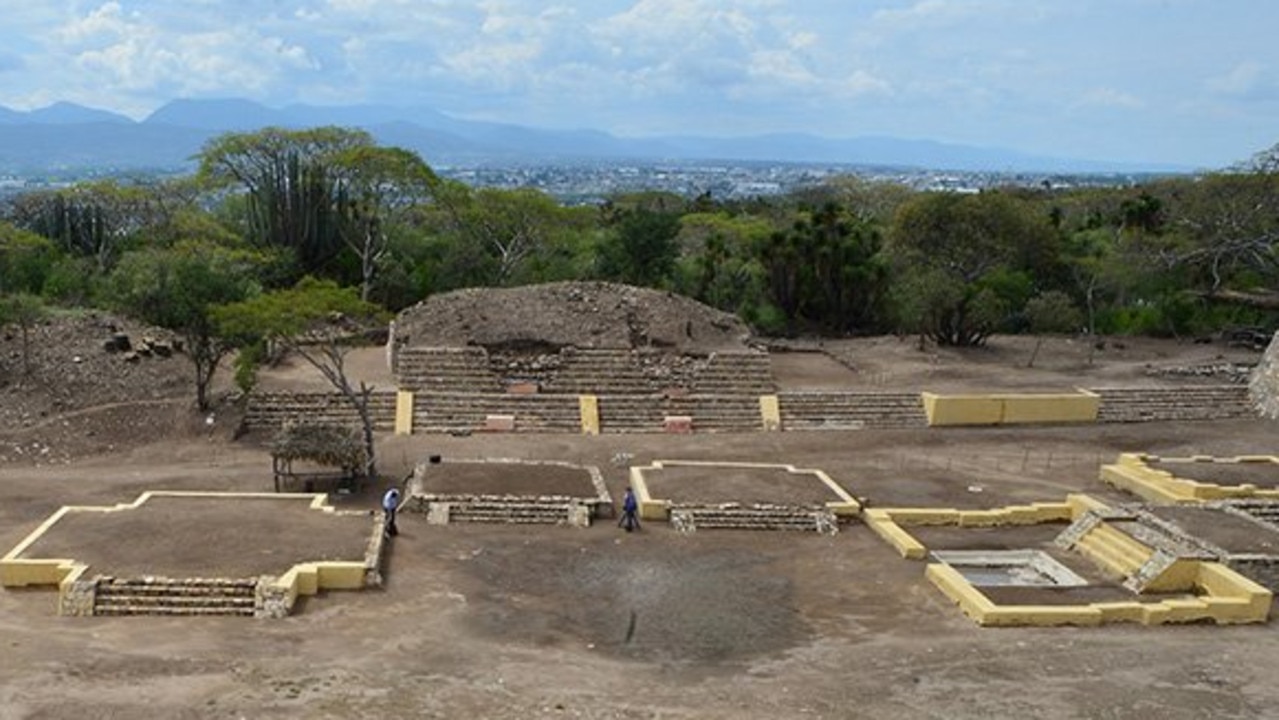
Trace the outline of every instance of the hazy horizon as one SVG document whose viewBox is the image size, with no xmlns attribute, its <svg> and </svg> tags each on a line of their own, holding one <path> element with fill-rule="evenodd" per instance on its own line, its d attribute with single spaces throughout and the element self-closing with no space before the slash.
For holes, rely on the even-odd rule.
<svg viewBox="0 0 1279 720">
<path fill-rule="evenodd" d="M 1225 167 L 1279 141 L 1279 54 L 1268 35 L 1279 19 L 1279 4 L 1234 0 L 875 0 L 858 3 L 766 0 L 606 0 L 589 3 L 532 1 L 281 0 L 267 6 L 242 0 L 166 3 L 159 0 L 58 0 L 38 4 L 0 0 L 7 21 L 0 33 L 0 105 L 24 111 L 64 101 L 143 118 L 172 99 L 246 98 L 272 108 L 293 104 L 427 106 L 456 117 L 554 129 L 597 129 L 625 138 L 665 135 L 736 136 L 799 132 L 832 139 L 881 136 L 1010 149 L 1029 154 L 1196 167 Z"/>
</svg>

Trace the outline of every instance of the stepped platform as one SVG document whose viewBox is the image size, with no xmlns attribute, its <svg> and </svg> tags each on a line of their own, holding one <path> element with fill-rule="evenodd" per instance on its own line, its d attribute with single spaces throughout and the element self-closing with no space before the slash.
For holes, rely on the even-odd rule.
<svg viewBox="0 0 1279 720">
<path fill-rule="evenodd" d="M 249 395 L 243 428 L 248 431 L 275 431 L 285 423 L 302 421 L 336 425 L 361 426 L 360 416 L 344 396 L 335 392 L 271 393 L 256 392 Z M 394 430 L 396 399 L 395 393 L 388 391 L 375 391 L 370 398 L 370 412 L 376 432 L 389 432 Z"/>
<path fill-rule="evenodd" d="M 612 501 L 598 468 L 553 461 L 527 461 L 508 459 L 451 459 L 417 464 L 410 483 L 405 511 L 425 514 L 429 523 L 442 525 L 461 522 L 513 524 L 543 524 L 589 526 L 595 518 L 612 515 Z"/>
<path fill-rule="evenodd" d="M 1142 388 L 1110 388 L 1090 389 L 1101 397 L 1097 422 L 1108 423 L 1119 423 L 1165 421 L 1203 421 L 1257 417 L 1257 412 L 1250 402 L 1247 385 L 1189 385 L 1180 387 Z"/>
<path fill-rule="evenodd" d="M 783 430 L 823 430 L 920 428 L 928 426 L 920 394 L 916 392 L 864 392 L 799 391 L 777 393 Z"/>
<path fill-rule="evenodd" d="M 427 391 L 446 392 L 491 393 L 503 391 L 503 385 L 498 375 L 492 371 L 488 352 L 483 347 L 411 347 L 400 350 L 396 356 L 396 375 L 399 388 L 417 392 Z"/>
<path fill-rule="evenodd" d="M 200 616 L 214 615 L 255 616 L 257 579 L 229 579 L 105 578 L 96 579 L 92 615 L 145 615 Z"/>
<path fill-rule="evenodd" d="M 355 589 L 378 585 L 384 537 L 381 514 L 338 511 L 327 504 L 327 496 L 315 494 L 167 492 L 146 492 L 133 502 L 109 507 L 66 505 L 0 560 L 0 585 L 7 587 L 48 586 L 58 590 L 60 615 L 228 615 L 282 617 L 290 613 L 298 594 L 313 594 L 322 589 Z M 141 542 L 160 537 L 165 542 Z"/>
<path fill-rule="evenodd" d="M 804 531 L 832 535 L 838 532 L 838 520 L 834 513 L 823 507 L 801 507 L 781 505 L 737 505 L 675 504 L 670 507 L 670 525 L 680 532 L 693 532 L 698 530 L 719 529 L 769 531 Z"/>
</svg>

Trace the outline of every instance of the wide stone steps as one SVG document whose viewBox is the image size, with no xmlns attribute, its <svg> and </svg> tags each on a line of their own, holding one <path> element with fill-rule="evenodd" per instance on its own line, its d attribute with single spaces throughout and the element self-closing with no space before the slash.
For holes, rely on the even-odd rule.
<svg viewBox="0 0 1279 720">
<path fill-rule="evenodd" d="M 353 426 L 358 427 L 361 423 L 358 413 L 346 398 L 335 392 L 314 393 L 254 393 L 249 396 L 244 423 L 246 430 L 275 430 L 287 422 L 306 422 Z M 370 398 L 369 408 L 375 431 L 391 431 L 394 427 L 396 397 L 393 392 L 374 392 Z"/>
<path fill-rule="evenodd" d="M 778 394 L 782 427 L 786 430 L 812 430 L 866 428 L 884 429 L 926 427 L 927 420 L 919 393 L 814 392 L 784 392 Z"/>
<path fill-rule="evenodd" d="M 653 393 L 652 384 L 640 365 L 638 356 L 629 350 L 613 349 L 577 349 L 564 355 L 563 365 L 545 387 L 545 391 L 551 393 L 596 394 L 605 392 L 616 393 Z"/>
<path fill-rule="evenodd" d="M 1269 501 L 1248 501 L 1232 501 L 1228 503 L 1229 507 L 1255 518 L 1272 524 L 1279 525 L 1279 502 Z"/>
<path fill-rule="evenodd" d="M 693 395 L 669 397 L 663 395 L 635 396 L 599 396 L 600 427 L 602 432 L 662 432 L 666 416 L 690 416 L 693 421 L 692 428 L 694 432 L 749 432 L 763 429 L 758 397 L 754 396 Z"/>
<path fill-rule="evenodd" d="M 577 396 L 517 395 L 505 393 L 485 394 L 423 394 L 416 396 L 414 412 L 414 432 L 446 432 L 460 429 L 475 430 L 483 428 L 489 415 L 514 415 L 516 432 L 581 432 L 581 419 L 579 402 Z"/>
<path fill-rule="evenodd" d="M 179 615 L 202 616 L 217 615 L 254 616 L 256 580 L 231 580 L 203 579 L 181 580 L 151 579 L 106 579 L 98 581 L 95 591 L 93 615 Z"/>
<path fill-rule="evenodd" d="M 794 508 L 705 507 L 676 506 L 672 508 L 670 514 L 672 526 L 683 532 L 689 532 L 706 529 L 725 529 L 771 531 L 799 531 L 832 533 L 837 532 L 838 526 L 835 518 L 829 511 Z"/>
<path fill-rule="evenodd" d="M 448 519 L 450 523 L 462 522 L 475 523 L 520 524 L 564 524 L 568 522 L 569 506 L 565 505 L 522 503 L 492 503 L 476 502 L 474 503 L 450 503 Z"/>
<path fill-rule="evenodd" d="M 1257 413 L 1250 402 L 1247 385 L 1192 385 L 1174 388 L 1113 388 L 1092 390 L 1101 397 L 1097 421 L 1113 423 L 1163 421 L 1197 421 L 1256 417 Z"/>
<path fill-rule="evenodd" d="M 400 351 L 397 357 L 396 372 L 400 389 L 417 391 L 484 392 L 499 392 L 502 388 L 499 377 L 491 371 L 487 352 L 482 348 L 407 348 Z"/>
</svg>

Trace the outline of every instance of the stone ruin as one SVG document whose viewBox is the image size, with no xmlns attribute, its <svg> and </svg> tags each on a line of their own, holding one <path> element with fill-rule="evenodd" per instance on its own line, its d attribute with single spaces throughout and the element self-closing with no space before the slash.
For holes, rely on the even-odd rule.
<svg viewBox="0 0 1279 720">
<path fill-rule="evenodd" d="M 1277 331 L 1253 372 L 1250 383 L 1250 398 L 1258 411 L 1264 418 L 1279 419 L 1279 333 Z"/>
</svg>

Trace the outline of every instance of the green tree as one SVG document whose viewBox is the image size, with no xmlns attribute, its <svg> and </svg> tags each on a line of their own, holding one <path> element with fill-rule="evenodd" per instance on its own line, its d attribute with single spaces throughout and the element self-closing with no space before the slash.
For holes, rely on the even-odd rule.
<svg viewBox="0 0 1279 720">
<path fill-rule="evenodd" d="M 680 230 L 680 216 L 676 213 L 651 210 L 643 207 L 623 210 L 613 219 L 610 233 L 600 250 L 599 273 L 603 278 L 640 286 L 660 287 L 671 280 L 679 250 L 676 238 Z"/>
<path fill-rule="evenodd" d="M 137 242 L 142 230 L 164 222 L 165 207 L 151 190 L 144 186 L 123 184 L 112 180 L 79 183 L 68 188 L 41 190 L 23 194 L 13 200 L 8 215 L 14 224 L 51 240 L 63 251 L 74 256 L 92 258 L 99 272 L 107 272 L 121 252 Z"/>
<path fill-rule="evenodd" d="M 292 288 L 265 293 L 243 301 L 214 307 L 211 314 L 220 336 L 229 338 L 242 348 L 256 348 L 266 341 L 300 357 L 315 368 L 348 402 L 360 417 L 366 452 L 365 477 L 376 477 L 373 421 L 369 406 L 373 387 L 361 381 L 356 388 L 345 369 L 345 354 L 355 344 L 360 342 L 372 325 L 380 325 L 387 320 L 385 312 L 377 306 L 360 299 L 355 289 L 339 287 L 335 282 L 306 277 Z"/>
<path fill-rule="evenodd" d="M 359 145 L 337 154 L 333 159 L 337 204 L 342 220 L 339 231 L 342 239 L 359 260 L 361 299 L 369 300 L 376 275 L 390 248 L 390 238 L 397 229 L 411 221 L 418 206 L 428 200 L 440 183 L 434 172 L 417 154 L 407 150 Z"/>
<path fill-rule="evenodd" d="M 30 330 L 48 315 L 48 309 L 40 297 L 31 293 L 19 292 L 0 297 L 0 324 L 7 322 L 15 324 L 20 328 L 22 342 L 23 376 L 31 376 L 30 349 Z"/>
<path fill-rule="evenodd" d="M 334 127 L 294 130 L 272 127 L 249 133 L 228 133 L 208 141 L 199 155 L 199 177 L 210 188 L 244 192 L 243 214 L 245 229 L 252 243 L 259 248 L 279 248 L 291 253 L 303 273 L 334 275 L 340 255 L 345 248 L 340 232 L 341 217 L 337 200 L 338 183 L 336 163 L 339 158 L 360 148 L 374 147 L 372 137 L 364 131 Z"/>
<path fill-rule="evenodd" d="M 12 293 L 21 292 L 41 294 L 60 254 L 51 241 L 34 233 L 23 230 L 4 222 L 0 222 L 0 293 Z"/>
<path fill-rule="evenodd" d="M 1057 259 L 1056 232 L 1034 203 L 997 192 L 976 194 L 926 193 L 903 205 L 896 216 L 886 249 L 895 264 L 899 281 L 895 290 L 900 322 L 945 345 L 966 346 L 983 344 L 1021 298 L 1009 296 L 1008 292 L 1025 293 L 1026 282 L 1005 282 L 1019 276 L 1033 278 L 1045 276 Z"/>
<path fill-rule="evenodd" d="M 210 315 L 213 306 L 244 300 L 260 289 L 255 275 L 264 262 L 257 254 L 198 243 L 184 243 L 171 248 L 156 248 L 125 253 L 108 280 L 111 301 L 123 312 L 178 333 L 184 340 L 184 351 L 194 368 L 197 406 L 204 411 L 210 406 L 209 387 L 221 361 L 234 347 L 219 334 Z"/>
<path fill-rule="evenodd" d="M 774 233 L 763 247 L 761 260 L 771 279 L 770 288 L 774 302 L 787 316 L 791 329 L 800 321 L 841 332 L 879 328 L 883 317 L 882 306 L 887 287 L 888 266 L 881 254 L 881 235 L 878 225 L 872 220 L 849 213 L 833 201 L 814 210 L 800 212 L 787 231 Z"/>
</svg>

